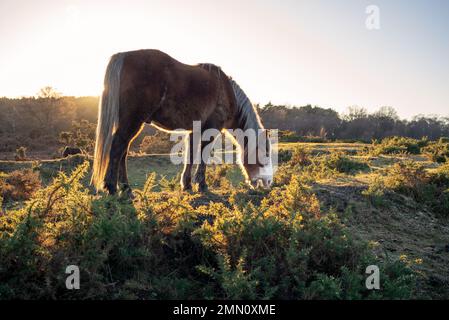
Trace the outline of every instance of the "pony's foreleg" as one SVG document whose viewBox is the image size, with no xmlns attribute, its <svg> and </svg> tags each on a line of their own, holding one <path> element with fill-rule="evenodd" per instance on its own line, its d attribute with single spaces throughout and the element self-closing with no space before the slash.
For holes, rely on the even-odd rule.
<svg viewBox="0 0 449 320">
<path fill-rule="evenodd" d="M 198 191 L 201 192 L 206 192 L 208 189 L 206 181 L 206 164 L 205 160 L 201 155 L 201 160 L 200 164 L 199 164 L 195 174 L 195 178 L 194 179 L 195 183 L 198 183 Z M 210 143 L 204 143 L 204 141 L 201 145 L 201 154 L 202 156 L 204 148 Z"/>
<path fill-rule="evenodd" d="M 201 141 L 200 150 L 201 148 L 201 161 L 196 171 L 194 180 L 196 184 L 197 182 L 198 184 L 198 191 L 201 192 L 205 192 L 209 189 L 208 188 L 206 181 L 206 166 L 207 166 L 206 162 L 209 156 L 210 155 L 204 155 L 203 153 L 204 149 L 212 143 L 214 143 L 216 136 L 214 136 L 208 141 Z"/>
<path fill-rule="evenodd" d="M 191 177 L 191 173 L 193 165 L 194 151 L 193 139 L 193 135 L 191 132 L 188 137 L 188 141 L 186 145 L 186 155 L 184 167 L 181 178 L 181 184 L 182 190 L 187 191 L 188 191 L 192 190 Z"/>
</svg>

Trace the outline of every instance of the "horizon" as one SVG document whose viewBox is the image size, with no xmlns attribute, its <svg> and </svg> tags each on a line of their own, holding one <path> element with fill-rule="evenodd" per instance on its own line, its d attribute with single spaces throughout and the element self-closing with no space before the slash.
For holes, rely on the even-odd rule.
<svg viewBox="0 0 449 320">
<path fill-rule="evenodd" d="M 368 115 L 371 115 L 381 110 L 383 107 L 392 108 L 397 112 L 396 108 L 393 106 L 383 106 L 373 110 L 369 110 L 361 106 L 349 106 L 344 110 L 340 111 L 335 108 L 331 106 L 325 107 L 319 105 L 311 104 L 300 105 L 284 104 L 275 104 L 270 101 L 264 104 L 258 103 L 252 103 L 260 107 L 265 107 L 270 104 L 273 106 L 289 108 L 289 109 L 296 108 L 312 107 L 313 108 L 330 109 L 336 112 L 341 117 L 345 116 L 349 111 L 350 108 L 360 108 L 367 111 Z M 449 121 L 449 116 L 445 115 L 436 114 L 428 113 L 421 113 L 419 114 L 415 114 L 408 117 L 402 117 L 399 113 L 398 116 L 400 121 L 413 121 L 415 117 L 436 118 Z M 37 92 L 35 95 L 14 97 L 0 96 L 0 99 L 7 99 L 14 100 L 27 99 L 31 98 L 38 99 L 39 97 Z M 66 95 L 62 94 L 60 98 L 75 98 L 73 99 L 91 98 L 100 99 L 100 96 L 90 95 L 75 96 L 73 95 Z M 61 94 L 60 92 L 57 94 Z M 53 87 L 50 88 L 54 89 Z"/>
<path fill-rule="evenodd" d="M 232 1 L 225 4 L 215 1 L 205 4 L 200 1 L 120 1 L 110 3 L 103 1 L 58 1 L 46 0 L 36 3 L 6 0 L 0 3 L 0 34 L 4 40 L 4 48 L 0 53 L 0 96 L 11 97 L 34 96 L 40 88 L 50 85 L 66 96 L 83 97 L 98 97 L 101 93 L 102 81 L 109 56 L 116 52 L 147 48 L 158 48 L 181 62 L 192 64 L 210 62 L 221 66 L 226 73 L 236 79 L 255 104 L 265 105 L 270 102 L 275 105 L 300 106 L 309 105 L 332 109 L 341 114 L 350 106 L 364 107 L 371 113 L 383 106 L 393 106 L 403 120 L 422 114 L 449 117 L 448 105 L 449 43 L 446 32 L 449 28 L 449 3 L 443 0 L 417 1 L 411 4 L 404 0 L 394 1 L 379 0 L 374 2 L 350 0 L 336 2 L 331 0 L 309 1 L 249 1 L 242 4 Z M 369 30 L 365 25 L 367 17 L 366 7 L 373 4 L 379 6 L 380 30 Z"/>
</svg>

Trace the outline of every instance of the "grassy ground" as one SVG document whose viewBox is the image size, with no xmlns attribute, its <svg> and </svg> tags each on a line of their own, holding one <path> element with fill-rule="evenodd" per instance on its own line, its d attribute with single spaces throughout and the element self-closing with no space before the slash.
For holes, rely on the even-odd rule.
<svg viewBox="0 0 449 320">
<path fill-rule="evenodd" d="M 313 154 L 328 153 L 335 151 L 345 152 L 352 158 L 368 164 L 370 169 L 352 174 L 340 174 L 315 180 L 312 186 L 313 192 L 318 196 L 322 207 L 334 209 L 357 238 L 370 241 L 380 255 L 387 257 L 399 257 L 403 255 L 419 262 L 415 268 L 422 276 L 418 284 L 423 296 L 434 298 L 449 297 L 449 223 L 446 219 L 437 217 L 425 207 L 408 197 L 399 194 L 389 195 L 384 198 L 381 206 L 374 206 L 362 192 L 368 188 L 377 172 L 399 161 L 410 159 L 422 164 L 429 170 L 433 170 L 438 166 L 421 155 L 381 155 L 375 157 L 363 154 L 364 144 L 340 143 L 282 143 L 279 149 L 292 150 L 299 146 L 310 149 Z M 171 179 L 177 176 L 183 168 L 172 164 L 167 156 L 158 156 L 145 155 L 130 157 L 128 163 L 129 179 L 133 188 L 141 189 L 151 172 L 157 173 L 158 180 L 164 177 Z M 17 162 L 13 161 L 0 161 L 0 172 L 9 172 L 23 168 L 38 168 L 43 184 L 48 184 L 59 170 L 68 172 L 83 160 L 79 158 L 73 157 L 67 160 L 50 160 Z M 211 189 L 211 193 L 203 195 L 195 201 L 206 203 L 212 200 L 216 202 L 227 202 L 227 195 L 218 190 Z M 243 181 L 239 168 L 234 167 L 226 174 L 234 187 Z M 83 183 L 88 183 L 88 176 Z"/>
</svg>

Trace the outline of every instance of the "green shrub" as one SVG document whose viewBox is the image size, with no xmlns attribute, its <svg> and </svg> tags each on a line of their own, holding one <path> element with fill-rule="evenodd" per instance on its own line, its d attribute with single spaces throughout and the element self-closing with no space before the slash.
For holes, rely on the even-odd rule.
<svg viewBox="0 0 449 320">
<path fill-rule="evenodd" d="M 422 149 L 430 142 L 425 138 L 418 140 L 410 138 L 393 136 L 395 137 L 385 138 L 380 142 L 376 140 L 372 143 L 369 153 L 373 155 L 388 154 L 398 154 L 402 153 L 415 154 L 420 154 Z"/>
<path fill-rule="evenodd" d="M 24 161 L 27 159 L 26 150 L 27 152 L 27 148 L 22 146 L 16 149 L 15 158 L 16 161 Z"/>
<path fill-rule="evenodd" d="M 59 133 L 59 142 L 66 146 L 72 146 L 77 147 L 90 154 L 94 150 L 95 144 L 96 123 L 92 123 L 87 120 L 81 120 L 79 121 L 72 121 L 71 131 L 64 131 Z M 60 148 L 60 155 L 64 149 Z"/>
<path fill-rule="evenodd" d="M 284 163 L 289 162 L 292 157 L 292 152 L 290 150 L 280 149 L 278 152 L 278 163 L 280 164 Z"/>
<path fill-rule="evenodd" d="M 423 149 L 423 153 L 431 160 L 438 163 L 442 163 L 446 162 L 449 157 L 449 142 L 444 142 L 447 140 L 443 139 L 441 139 L 437 142 L 433 142 L 431 143 Z"/>
<path fill-rule="evenodd" d="M 299 146 L 294 149 L 292 153 L 289 161 L 290 165 L 297 166 L 295 165 L 303 166 L 307 166 L 311 164 L 312 163 L 310 150 L 304 147 Z"/>
<path fill-rule="evenodd" d="M 445 216 L 449 215 L 449 170 L 447 165 L 442 166 L 434 172 L 428 173 L 422 165 L 412 161 L 407 161 L 396 163 L 386 168 L 383 173 L 383 176 L 378 176 L 367 190 L 362 193 L 370 197 L 374 204 L 379 205 L 383 204 L 383 196 L 389 191 L 400 193 L 413 198 L 417 203 L 422 204 L 438 215 Z"/>
<path fill-rule="evenodd" d="M 3 174 L 0 178 L 0 195 L 5 202 L 10 201 L 19 201 L 28 200 L 41 186 L 41 184 L 38 173 L 33 171 L 30 169 L 23 169 L 14 171 L 8 174 Z"/>
<path fill-rule="evenodd" d="M 229 189 L 231 185 L 229 180 L 227 177 L 230 167 L 229 165 L 216 165 L 212 166 L 209 166 L 206 172 L 206 182 L 209 187 L 216 188 L 221 188 L 225 190 Z"/>
<path fill-rule="evenodd" d="M 280 131 L 279 132 L 279 142 L 298 142 L 301 140 L 300 136 L 296 134 L 296 132 L 288 130 L 282 130 Z"/>
<path fill-rule="evenodd" d="M 166 132 L 161 131 L 157 130 L 154 135 L 145 136 L 142 141 L 139 148 L 140 152 L 150 154 L 163 154 L 170 153 L 173 146 L 174 142 L 170 141 L 170 135 Z"/>
<path fill-rule="evenodd" d="M 299 175 L 304 184 L 313 183 L 320 179 L 330 178 L 342 173 L 349 174 L 353 174 L 361 171 L 365 171 L 370 169 L 367 163 L 357 160 L 340 152 L 332 152 L 328 154 L 320 155 L 313 157 L 308 149 L 301 147 L 297 147 L 293 152 L 290 160 L 286 163 L 282 163 L 277 170 L 274 181 L 275 181 L 275 185 L 281 185 L 288 184 L 293 175 Z"/>
<path fill-rule="evenodd" d="M 380 207 L 384 206 L 385 203 L 384 198 L 385 194 L 388 190 L 386 186 L 385 185 L 383 178 L 380 176 L 376 176 L 370 183 L 368 188 L 366 190 L 362 191 L 362 194 L 366 196 L 370 199 L 371 204 L 375 206 L 376 207 Z"/>
<path fill-rule="evenodd" d="M 334 152 L 329 155 L 324 156 L 324 165 L 330 169 L 342 173 L 348 173 L 348 174 L 369 170 L 368 164 L 364 162 L 358 161 L 340 152 Z"/>
<path fill-rule="evenodd" d="M 207 202 L 200 206 L 193 207 L 199 196 L 183 193 L 176 189 L 167 188 L 157 193 L 156 175 L 150 175 L 143 189 L 136 191 L 136 198 L 133 203 L 116 196 L 94 196 L 81 184 L 88 171 L 89 165 L 85 162 L 68 175 L 60 173 L 48 187 L 41 189 L 19 209 L 7 211 L 0 219 L 0 298 L 5 299 L 86 299 L 201 299 L 325 299 L 408 298 L 413 290 L 413 274 L 403 262 L 397 261 L 393 272 L 382 273 L 383 286 L 389 290 L 374 293 L 364 288 L 365 268 L 372 263 L 387 271 L 390 264 L 375 257 L 365 243 L 355 239 L 334 212 L 322 212 L 318 199 L 303 182 L 301 172 L 297 172 L 290 166 L 291 178 L 286 185 L 276 187 L 269 191 L 254 191 L 249 195 L 246 189 L 235 190 L 228 202 Z M 72 291 L 65 289 L 65 267 L 72 264 L 79 265 L 81 273 L 81 289 Z"/>
</svg>

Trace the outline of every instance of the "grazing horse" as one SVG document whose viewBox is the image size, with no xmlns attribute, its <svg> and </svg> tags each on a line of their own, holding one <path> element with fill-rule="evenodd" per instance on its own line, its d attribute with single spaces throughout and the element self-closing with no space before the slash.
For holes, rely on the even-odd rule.
<svg viewBox="0 0 449 320">
<path fill-rule="evenodd" d="M 105 75 L 104 90 L 100 101 L 93 169 L 92 183 L 98 191 L 106 188 L 110 194 L 116 193 L 118 185 L 122 191 L 132 196 L 127 176 L 126 159 L 130 143 L 139 133 L 146 122 L 160 129 L 170 131 L 182 129 L 190 133 L 187 146 L 188 161 L 184 164 L 181 182 L 184 191 L 192 188 L 191 174 L 194 150 L 192 135 L 193 121 L 201 121 L 201 130 L 214 129 L 220 131 L 234 129 L 252 129 L 258 132 L 257 137 L 265 136 L 267 161 L 261 161 L 257 156 L 255 162 L 248 161 L 250 153 L 259 152 L 259 145 L 251 146 L 245 142 L 239 142 L 239 162 L 247 182 L 253 186 L 257 186 L 262 182 L 263 187 L 269 187 L 273 179 L 273 169 L 271 159 L 269 139 L 255 109 L 242 89 L 217 66 L 210 64 L 186 65 L 158 50 L 140 50 L 117 53 L 111 57 Z M 198 182 L 200 191 L 206 190 L 205 172 L 206 168 L 205 159 L 200 159 L 194 181 Z M 202 141 L 198 147 L 201 151 L 209 144 L 213 142 L 213 138 L 209 141 Z"/>
</svg>

